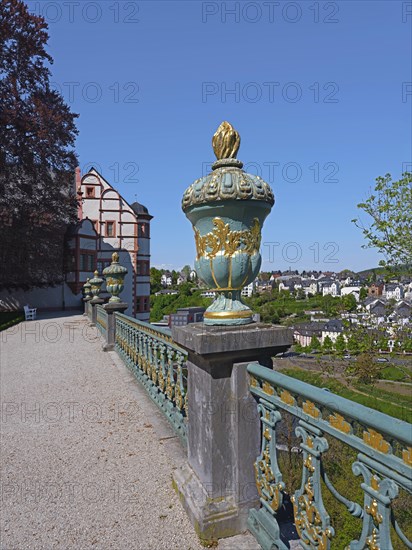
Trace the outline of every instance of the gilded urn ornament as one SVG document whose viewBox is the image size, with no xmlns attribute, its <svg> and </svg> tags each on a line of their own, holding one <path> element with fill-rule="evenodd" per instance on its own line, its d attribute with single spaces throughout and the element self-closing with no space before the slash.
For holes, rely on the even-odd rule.
<svg viewBox="0 0 412 550">
<path fill-rule="evenodd" d="M 204 324 L 225 325 L 251 324 L 253 312 L 241 301 L 241 290 L 256 278 L 261 264 L 260 246 L 262 226 L 274 203 L 274 195 L 269 185 L 258 176 L 242 171 L 243 163 L 236 158 L 240 143 L 240 136 L 228 122 L 223 122 L 213 136 L 212 143 L 217 160 L 213 165 L 211 173 L 197 180 L 185 191 L 182 202 L 182 209 L 193 226 L 195 236 L 196 252 L 195 269 L 200 279 L 211 289 L 217 292 L 217 297 L 205 313 Z"/>
<path fill-rule="evenodd" d="M 118 295 L 124 290 L 124 280 L 125 276 L 128 272 L 127 268 L 124 267 L 119 264 L 119 255 L 116 251 L 112 255 L 112 261 L 111 265 L 107 267 L 103 270 L 103 274 L 106 279 L 106 290 L 111 294 L 111 298 L 109 299 L 109 303 L 118 302 L 122 302 Z"/>
<path fill-rule="evenodd" d="M 92 296 L 90 280 L 91 279 L 87 278 L 86 282 L 83 286 L 83 295 L 84 295 L 83 299 L 86 303 L 86 301 L 90 301 L 92 298 Z"/>
<path fill-rule="evenodd" d="M 98 276 L 100 275 L 99 274 L 97 270 L 94 272 L 94 276 L 89 282 L 91 286 L 91 292 L 93 296 L 93 297 L 90 301 L 90 303 L 98 303 L 103 300 L 99 300 L 99 296 L 101 289 L 102 284 L 103 285 L 104 281 L 105 280 Z"/>
</svg>

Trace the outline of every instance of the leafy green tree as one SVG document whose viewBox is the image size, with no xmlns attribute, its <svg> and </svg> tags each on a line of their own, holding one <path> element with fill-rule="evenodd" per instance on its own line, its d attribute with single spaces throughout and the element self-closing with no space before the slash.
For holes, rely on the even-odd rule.
<svg viewBox="0 0 412 550">
<path fill-rule="evenodd" d="M 374 385 L 379 378 L 382 368 L 375 360 L 373 353 L 364 352 L 359 354 L 355 361 L 349 365 L 346 370 L 348 375 L 349 374 L 355 378 L 358 383 L 365 384 Z"/>
<path fill-rule="evenodd" d="M 357 206 L 372 218 L 372 225 L 365 225 L 360 218 L 352 220 L 355 225 L 361 229 L 367 242 L 363 247 L 367 248 L 371 247 L 376 248 L 386 258 L 380 262 L 381 265 L 395 267 L 403 264 L 410 265 L 412 260 L 412 173 L 406 171 L 400 180 L 394 182 L 390 174 L 376 178 L 375 191 L 363 202 Z"/>
<path fill-rule="evenodd" d="M 360 294 L 359 298 L 360 300 L 364 300 L 368 296 L 368 292 L 366 288 L 364 287 L 363 286 L 360 290 Z"/>
<path fill-rule="evenodd" d="M 295 343 L 293 347 L 295 352 L 298 353 L 302 353 L 304 348 L 303 347 L 298 341 L 297 343 Z"/>
<path fill-rule="evenodd" d="M 150 277 L 151 293 L 153 294 L 157 292 L 162 289 L 161 281 L 162 271 L 154 267 L 151 267 L 150 272 Z"/>
<path fill-rule="evenodd" d="M 315 335 L 314 337 L 312 337 L 310 345 L 310 348 L 314 350 L 320 350 L 322 346 L 320 341 L 319 340 Z"/>
<path fill-rule="evenodd" d="M 194 287 L 193 283 L 187 282 L 180 284 L 179 287 L 179 292 L 183 295 L 187 296 L 191 296 L 192 292 L 192 288 Z"/>
<path fill-rule="evenodd" d="M 338 310 L 341 304 L 341 299 L 338 297 L 334 297 L 329 294 L 322 297 L 322 309 L 327 316 L 330 317 L 337 315 Z"/>
<path fill-rule="evenodd" d="M 343 296 L 341 300 L 342 305 L 344 310 L 348 312 L 352 312 L 356 310 L 357 306 L 357 302 L 355 296 L 352 294 L 348 294 L 344 296 Z"/>
<path fill-rule="evenodd" d="M 191 272 L 192 271 L 190 266 L 189 265 L 185 265 L 182 269 L 181 272 L 185 274 L 188 280 Z"/>
<path fill-rule="evenodd" d="M 295 295 L 297 300 L 304 300 L 306 297 L 304 290 L 302 288 L 298 288 L 296 291 Z"/>
<path fill-rule="evenodd" d="M 359 340 L 353 335 L 351 335 L 348 339 L 347 343 L 347 347 L 350 353 L 357 354 L 360 350 Z"/>
<path fill-rule="evenodd" d="M 346 342 L 344 337 L 343 334 L 339 334 L 336 339 L 334 346 L 338 356 L 342 356 L 344 353 L 346 349 Z"/>
<path fill-rule="evenodd" d="M 412 332 L 411 332 L 402 340 L 401 347 L 402 351 L 409 352 L 407 353 L 412 353 Z"/>
<path fill-rule="evenodd" d="M 58 283 L 64 279 L 64 239 L 68 225 L 77 222 L 77 206 L 73 182 L 77 160 L 73 149 L 77 132 L 75 124 L 76 115 L 72 113 L 60 94 L 50 86 L 50 66 L 54 61 L 47 51 L 48 27 L 43 17 L 30 13 L 26 4 L 19 0 L 0 0 L 0 226 L 1 230 L 0 249 L 0 287 L 20 287 L 27 288 Z"/>
<path fill-rule="evenodd" d="M 333 350 L 333 343 L 330 337 L 328 336 L 326 336 L 323 342 L 322 349 L 323 347 L 323 351 L 328 352 L 328 353 Z"/>
<path fill-rule="evenodd" d="M 278 324 L 280 321 L 280 317 L 278 313 L 274 312 L 271 316 L 271 323 L 274 324 Z"/>
</svg>

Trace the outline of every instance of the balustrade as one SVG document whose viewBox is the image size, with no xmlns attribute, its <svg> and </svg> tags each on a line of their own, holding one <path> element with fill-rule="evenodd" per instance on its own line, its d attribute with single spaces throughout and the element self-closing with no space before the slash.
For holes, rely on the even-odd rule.
<svg viewBox="0 0 412 550">
<path fill-rule="evenodd" d="M 291 497 L 293 505 L 294 520 L 302 547 L 307 550 L 336 548 L 336 533 L 329 514 L 325 506 L 322 492 L 326 488 L 334 498 L 346 507 L 347 512 L 359 520 L 359 537 L 345 542 L 344 549 L 357 550 L 390 550 L 403 547 L 412 548 L 412 544 L 398 523 L 394 509 L 394 504 L 400 492 L 412 493 L 412 426 L 408 423 L 373 410 L 331 393 L 253 363 L 248 366 L 250 377 L 250 389 L 256 400 L 261 421 L 262 441 L 261 452 L 255 463 L 256 482 L 260 498 L 261 510 L 251 510 L 248 525 L 264 549 L 275 548 L 286 550 L 287 546 L 281 541 L 278 514 L 285 498 L 285 482 L 289 472 L 281 472 L 279 464 L 279 425 L 284 411 L 294 417 L 295 433 L 300 438 L 301 468 L 301 484 Z M 338 440 L 358 453 L 351 467 L 354 476 L 360 478 L 359 484 L 363 494 L 363 503 L 354 502 L 340 493 L 329 478 L 325 459 L 332 440 Z"/>
<path fill-rule="evenodd" d="M 147 390 L 150 396 L 163 411 L 184 441 L 187 433 L 187 371 L 186 366 L 187 352 L 174 343 L 168 331 L 129 317 L 123 314 L 116 313 L 116 350 L 127 366 Z"/>
<path fill-rule="evenodd" d="M 99 304 L 95 306 L 97 311 L 96 316 L 96 325 L 98 329 L 103 336 L 106 336 L 107 330 L 107 313 L 104 309 L 100 304 Z"/>
</svg>

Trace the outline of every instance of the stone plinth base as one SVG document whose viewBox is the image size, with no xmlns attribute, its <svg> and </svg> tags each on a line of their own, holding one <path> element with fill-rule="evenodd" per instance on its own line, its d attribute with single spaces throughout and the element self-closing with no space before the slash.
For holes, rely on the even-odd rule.
<svg viewBox="0 0 412 550">
<path fill-rule="evenodd" d="M 198 535 L 204 542 L 211 542 L 219 539 L 233 536 L 244 531 L 251 503 L 247 503 L 242 506 L 236 503 L 234 498 L 230 495 L 217 497 L 213 498 L 209 496 L 204 486 L 200 481 L 192 468 L 187 464 L 173 473 L 173 485 L 192 524 L 193 524 Z"/>
</svg>

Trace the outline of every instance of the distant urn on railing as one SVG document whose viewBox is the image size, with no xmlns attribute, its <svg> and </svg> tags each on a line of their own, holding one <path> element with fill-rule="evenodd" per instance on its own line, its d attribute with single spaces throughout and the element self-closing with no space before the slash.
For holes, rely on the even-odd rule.
<svg viewBox="0 0 412 550">
<path fill-rule="evenodd" d="M 104 282 L 104 279 L 100 277 L 98 272 L 97 269 L 94 273 L 94 277 L 90 280 L 91 290 L 93 297 L 91 300 L 91 303 L 98 303 L 100 302 L 99 295 L 101 291 L 101 288 Z"/>
<path fill-rule="evenodd" d="M 213 136 L 212 143 L 217 160 L 212 166 L 213 172 L 197 180 L 185 191 L 182 202 L 182 209 L 193 225 L 197 252 L 195 269 L 200 279 L 211 289 L 216 292 L 216 298 L 204 315 L 204 324 L 217 325 L 236 325 L 253 323 L 253 313 L 241 300 L 241 290 L 256 278 L 261 265 L 260 247 L 262 226 L 274 203 L 274 196 L 271 187 L 257 175 L 249 174 L 242 170 L 243 163 L 235 158 L 240 145 L 240 136 L 228 122 L 223 122 Z"/>
<path fill-rule="evenodd" d="M 121 302 L 121 299 L 119 297 L 124 288 L 124 282 L 125 276 L 128 272 L 127 268 L 126 268 L 119 264 L 119 255 L 116 251 L 112 255 L 112 261 L 111 265 L 107 267 L 103 270 L 103 274 L 106 279 L 106 289 L 111 295 L 109 302 Z"/>
<path fill-rule="evenodd" d="M 83 300 L 86 302 L 91 300 L 92 298 L 91 287 L 90 280 L 91 279 L 87 278 L 86 282 L 83 286 Z"/>
</svg>

